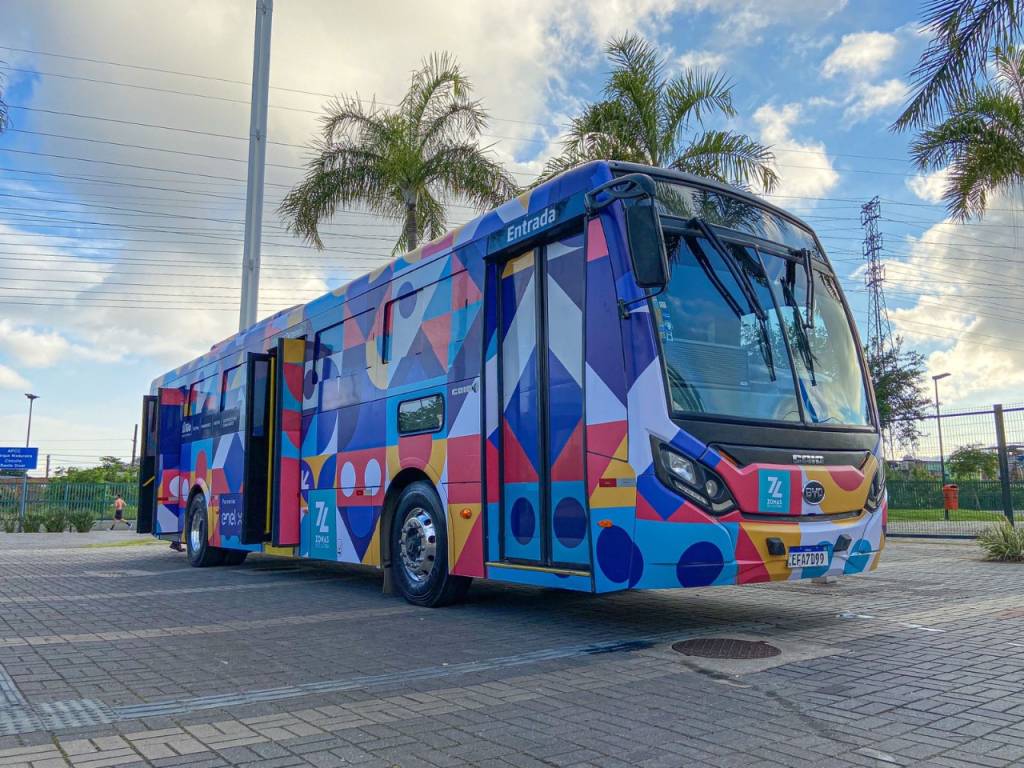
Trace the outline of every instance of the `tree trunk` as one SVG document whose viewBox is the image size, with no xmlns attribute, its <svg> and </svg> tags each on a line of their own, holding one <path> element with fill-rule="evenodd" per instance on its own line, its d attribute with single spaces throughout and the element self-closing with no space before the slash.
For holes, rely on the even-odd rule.
<svg viewBox="0 0 1024 768">
<path fill-rule="evenodd" d="M 408 251 L 414 250 L 417 246 L 418 226 L 415 200 L 406 202 L 406 212 L 404 228 L 404 235 Z"/>
</svg>

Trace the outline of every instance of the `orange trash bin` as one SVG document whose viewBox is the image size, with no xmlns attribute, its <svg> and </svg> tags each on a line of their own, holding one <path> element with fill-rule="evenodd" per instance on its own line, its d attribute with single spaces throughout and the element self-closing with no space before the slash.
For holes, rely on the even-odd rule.
<svg viewBox="0 0 1024 768">
<path fill-rule="evenodd" d="M 958 499 L 958 486 L 955 484 L 946 484 L 942 487 L 944 502 L 944 506 L 945 510 L 958 510 L 959 506 Z"/>
</svg>

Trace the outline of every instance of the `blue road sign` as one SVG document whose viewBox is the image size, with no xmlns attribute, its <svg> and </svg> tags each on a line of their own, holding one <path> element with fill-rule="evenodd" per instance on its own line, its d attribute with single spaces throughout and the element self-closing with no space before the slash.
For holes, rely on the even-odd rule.
<svg viewBox="0 0 1024 768">
<path fill-rule="evenodd" d="M 36 469 L 38 461 L 38 448 L 12 447 L 0 447 L 0 470 L 32 470 Z"/>
</svg>

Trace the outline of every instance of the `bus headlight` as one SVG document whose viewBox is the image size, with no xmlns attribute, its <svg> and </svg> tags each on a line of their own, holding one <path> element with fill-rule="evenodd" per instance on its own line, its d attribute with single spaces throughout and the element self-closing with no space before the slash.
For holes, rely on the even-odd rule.
<svg viewBox="0 0 1024 768">
<path fill-rule="evenodd" d="M 660 479 L 703 510 L 715 515 L 726 514 L 737 507 L 724 481 L 711 469 L 680 454 L 665 444 L 654 443 L 656 470 Z"/>
<path fill-rule="evenodd" d="M 665 459 L 665 464 L 669 472 L 692 488 L 699 488 L 696 466 L 695 468 L 693 462 L 677 453 L 663 448 L 663 455 Z"/>
<path fill-rule="evenodd" d="M 869 489 L 866 507 L 870 511 L 875 511 L 880 507 L 885 497 L 886 486 L 885 479 L 885 470 L 884 461 L 879 463 Z"/>
</svg>

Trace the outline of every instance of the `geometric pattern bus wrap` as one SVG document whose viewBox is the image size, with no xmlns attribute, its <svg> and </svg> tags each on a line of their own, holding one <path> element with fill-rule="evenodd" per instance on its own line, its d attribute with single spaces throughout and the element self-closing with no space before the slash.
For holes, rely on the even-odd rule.
<svg viewBox="0 0 1024 768">
<path fill-rule="evenodd" d="M 868 493 L 882 460 L 880 441 L 859 466 L 740 465 L 678 427 L 671 419 L 650 307 L 632 277 L 622 206 L 616 202 L 584 217 L 583 195 L 613 178 L 614 164 L 594 162 L 566 172 L 441 237 L 303 305 L 284 310 L 213 346 L 208 353 L 155 380 L 152 394 L 160 393 L 159 498 L 156 532 L 179 534 L 188 493 L 203 491 L 210 511 L 236 505 L 209 471 L 245 463 L 234 447 L 196 452 L 171 436 L 192 386 L 244 364 L 247 354 L 272 351 L 280 338 L 297 339 L 284 384 L 291 431 L 281 456 L 297 464 L 299 519 L 296 547 L 253 546 L 272 553 L 381 566 L 385 501 L 396 479 L 414 475 L 431 480 L 447 513 L 449 568 L 456 574 L 585 591 L 734 584 L 855 573 L 875 568 L 884 543 L 885 503 L 875 512 L 866 511 Z M 652 438 L 713 469 L 728 486 L 739 508 L 716 519 L 659 481 L 653 463 Z M 785 557 L 768 553 L 766 539 L 827 548 L 832 556 L 824 568 L 788 568 Z M 813 479 L 827 490 L 821 505 L 807 505 L 800 490 Z M 765 477 L 781 490 L 781 502 L 762 510 Z M 234 547 L 234 531 L 213 525 L 220 545 Z M 842 552 L 833 551 L 841 536 L 850 545 Z M 688 184 L 711 184 L 688 176 Z"/>
</svg>

